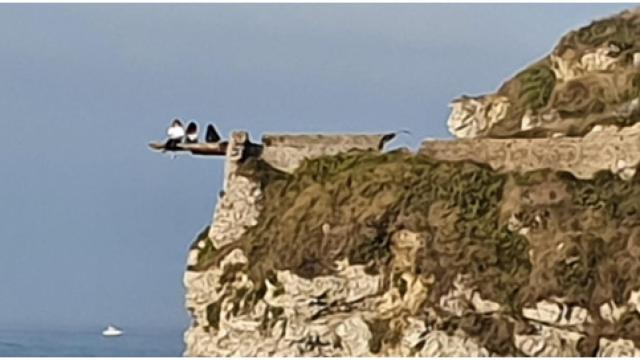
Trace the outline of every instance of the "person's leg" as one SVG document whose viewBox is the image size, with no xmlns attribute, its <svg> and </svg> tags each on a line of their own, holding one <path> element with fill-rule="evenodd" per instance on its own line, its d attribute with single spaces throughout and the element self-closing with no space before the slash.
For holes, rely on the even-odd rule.
<svg viewBox="0 0 640 360">
<path fill-rule="evenodd" d="M 178 140 L 176 139 L 168 139 L 165 145 L 165 149 L 168 150 L 175 150 L 177 147 Z"/>
</svg>

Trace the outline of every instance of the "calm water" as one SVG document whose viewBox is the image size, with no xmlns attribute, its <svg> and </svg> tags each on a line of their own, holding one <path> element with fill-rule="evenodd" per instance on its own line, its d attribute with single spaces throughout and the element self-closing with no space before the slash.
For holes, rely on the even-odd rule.
<svg viewBox="0 0 640 360">
<path fill-rule="evenodd" d="M 182 356 L 184 348 L 183 337 L 184 328 L 168 331 L 147 331 L 125 330 L 125 334 L 119 337 L 103 337 L 99 329 L 91 331 L 72 331 L 68 330 L 46 331 L 41 330 L 35 331 L 18 331 L 0 330 L 0 357 L 25 356 L 160 356 Z"/>
</svg>

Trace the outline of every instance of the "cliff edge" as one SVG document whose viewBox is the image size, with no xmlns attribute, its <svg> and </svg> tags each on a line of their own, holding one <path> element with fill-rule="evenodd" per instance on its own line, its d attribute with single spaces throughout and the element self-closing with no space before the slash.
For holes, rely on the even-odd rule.
<svg viewBox="0 0 640 360">
<path fill-rule="evenodd" d="M 233 132 L 226 147 L 224 191 L 217 204 L 212 223 L 199 234 L 189 252 L 185 275 L 186 305 L 194 321 L 185 334 L 186 356 L 492 356 L 640 356 L 640 174 L 636 173 L 640 159 L 640 124 L 636 124 L 640 70 L 640 11 L 631 10 L 566 35 L 552 54 L 506 83 L 496 94 L 456 100 L 449 124 L 458 140 L 425 141 L 418 151 L 384 149 L 392 135 L 265 135 L 259 144 L 251 143 L 247 132 Z M 570 96 L 565 91 L 586 88 Z"/>
</svg>

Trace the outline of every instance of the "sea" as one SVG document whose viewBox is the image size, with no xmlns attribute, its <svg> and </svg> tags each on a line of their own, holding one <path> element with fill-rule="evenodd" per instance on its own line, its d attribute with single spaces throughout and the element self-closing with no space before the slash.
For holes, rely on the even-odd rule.
<svg viewBox="0 0 640 360">
<path fill-rule="evenodd" d="M 115 337 L 104 337 L 101 333 L 102 329 L 62 330 L 6 330 L 0 329 L 0 357 L 143 357 L 147 356 L 160 357 L 177 357 L 182 356 L 184 349 L 183 334 L 186 329 L 158 330 L 148 330 L 126 329 L 123 335 Z"/>
</svg>

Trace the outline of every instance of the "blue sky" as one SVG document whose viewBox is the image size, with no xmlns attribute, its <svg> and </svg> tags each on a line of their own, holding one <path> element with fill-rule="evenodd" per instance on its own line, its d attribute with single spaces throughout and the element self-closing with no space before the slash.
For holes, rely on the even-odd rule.
<svg viewBox="0 0 640 360">
<path fill-rule="evenodd" d="M 178 328 L 187 326 L 182 280 L 187 250 L 195 235 L 210 221 L 222 180 L 223 164 L 221 160 L 183 157 L 172 160 L 146 150 L 146 142 L 163 137 L 166 125 L 174 117 L 215 123 L 224 135 L 235 129 L 248 129 L 256 140 L 264 132 L 374 132 L 409 128 L 415 137 L 404 142 L 414 147 L 423 137 L 446 137 L 447 102 L 462 94 L 477 94 L 492 91 L 517 70 L 545 55 L 566 31 L 632 6 L 609 4 L 520 5 L 313 5 L 309 4 L 287 5 L 0 5 L 0 167 L 0 328 L 100 327 L 110 322 L 132 327 Z"/>
</svg>

